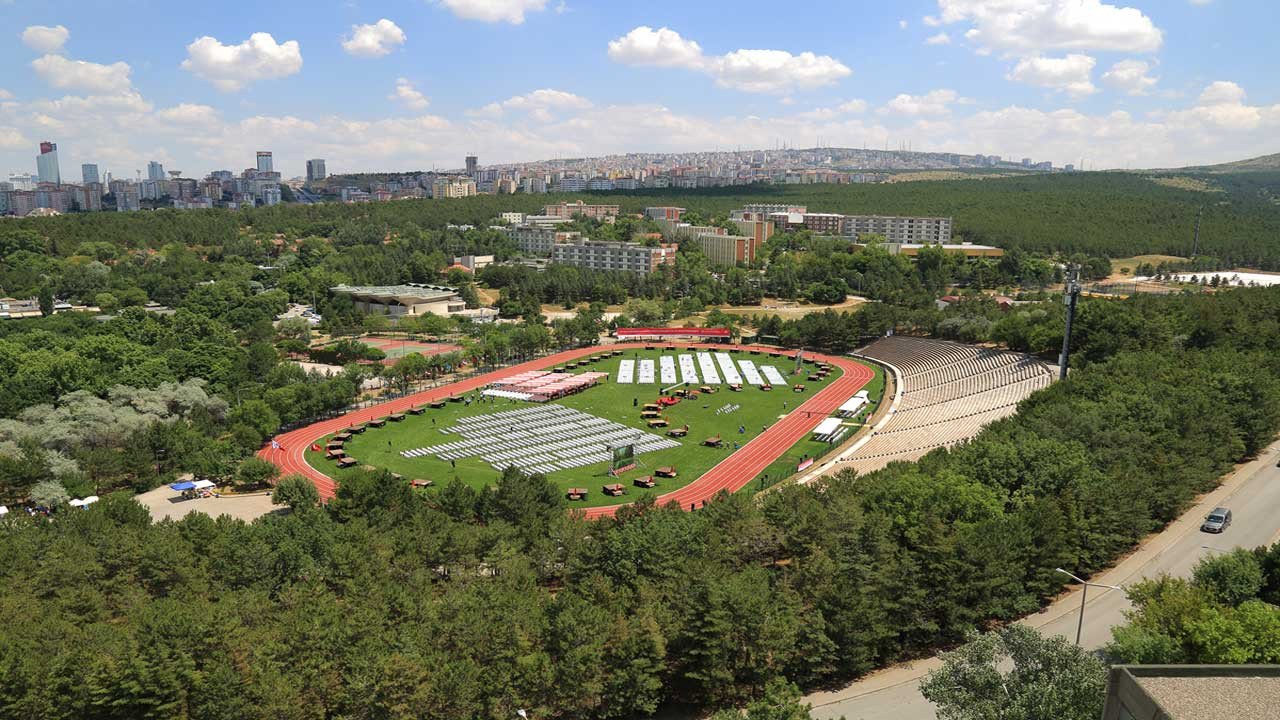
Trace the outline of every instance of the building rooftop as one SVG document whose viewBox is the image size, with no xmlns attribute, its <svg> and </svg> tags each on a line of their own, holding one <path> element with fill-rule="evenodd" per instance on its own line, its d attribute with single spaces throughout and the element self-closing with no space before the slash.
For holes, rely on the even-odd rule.
<svg viewBox="0 0 1280 720">
<path fill-rule="evenodd" d="M 1170 665 L 1126 666 L 1114 666 L 1110 671 L 1104 720 L 1119 720 L 1123 718 L 1141 718 L 1145 720 L 1187 720 L 1216 717 L 1238 720 L 1270 720 L 1276 717 L 1280 702 L 1280 666 L 1254 665 Z"/>
<path fill-rule="evenodd" d="M 358 286 L 340 285 L 330 288 L 331 292 L 351 295 L 363 299 L 394 300 L 403 304 L 410 304 L 444 300 L 457 295 L 457 288 L 415 283 L 397 285 L 383 286 Z"/>
</svg>

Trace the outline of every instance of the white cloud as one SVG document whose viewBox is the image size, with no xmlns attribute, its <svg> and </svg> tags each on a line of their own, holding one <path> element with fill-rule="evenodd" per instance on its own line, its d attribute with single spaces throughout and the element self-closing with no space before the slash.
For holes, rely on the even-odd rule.
<svg viewBox="0 0 1280 720">
<path fill-rule="evenodd" d="M 908 28 L 909 22 L 905 19 L 899 19 L 898 24 L 899 28 L 904 30 Z"/>
<path fill-rule="evenodd" d="M 389 19 L 383 18 L 372 24 L 353 25 L 350 35 L 342 41 L 342 47 L 348 54 L 359 57 L 373 58 L 387 55 L 406 41 L 406 36 L 402 29 Z"/>
<path fill-rule="evenodd" d="M 215 124 L 220 121 L 220 113 L 214 108 L 205 104 L 182 103 L 175 106 L 157 111 L 154 115 L 161 120 L 173 123 L 183 127 L 206 126 Z"/>
<path fill-rule="evenodd" d="M 702 69 L 707 62 L 697 41 L 683 39 L 678 32 L 665 27 L 655 30 L 647 26 L 639 26 L 620 38 L 609 42 L 608 49 L 609 57 L 616 62 L 631 65 L 644 65 L 662 67 L 682 67 L 690 69 Z"/>
<path fill-rule="evenodd" d="M 42 80 L 58 89 L 82 90 L 97 93 L 111 93 L 127 91 L 131 85 L 130 76 L 131 68 L 127 63 L 121 62 L 105 65 L 78 60 L 72 60 L 56 54 L 49 54 L 32 61 L 31 66 Z"/>
<path fill-rule="evenodd" d="M 591 107 L 592 103 L 585 98 L 566 91 L 551 89 L 539 89 L 527 94 L 515 96 L 501 102 L 495 102 L 473 111 L 468 111 L 468 115 L 475 117 L 498 118 L 508 111 L 527 112 L 531 118 L 541 122 L 550 122 L 566 114 Z"/>
<path fill-rule="evenodd" d="M 1215 81 L 1205 88 L 1197 100 L 1201 106 L 1210 105 L 1241 104 L 1247 95 L 1242 87 L 1231 81 Z"/>
<path fill-rule="evenodd" d="M 1157 83 L 1159 79 L 1148 75 L 1152 67 L 1149 62 L 1132 59 L 1128 59 L 1116 63 L 1102 75 L 1101 80 L 1107 85 L 1130 95 L 1146 95 Z"/>
<path fill-rule="evenodd" d="M 943 24 L 941 19 L 935 16 L 927 15 L 922 18 L 923 24 L 929 27 L 937 27 Z"/>
<path fill-rule="evenodd" d="M 396 80 L 394 92 L 387 98 L 401 103 L 413 110 L 425 110 L 429 104 L 427 97 L 415 88 L 414 84 L 409 79 L 401 77 Z"/>
<path fill-rule="evenodd" d="M 14 150 L 19 150 L 28 148 L 31 144 L 18 129 L 11 127 L 0 126 L 0 148 Z"/>
<path fill-rule="evenodd" d="M 1098 0 L 938 0 L 941 24 L 965 22 L 972 26 L 964 35 L 975 46 L 1018 54 L 1033 54 L 1052 49 L 1130 52 L 1152 52 L 1161 48 L 1163 32 L 1139 9 L 1114 5 Z"/>
<path fill-rule="evenodd" d="M 237 91 L 256 81 L 284 77 L 298 73 L 302 69 L 303 60 L 298 42 L 293 40 L 278 44 L 270 33 L 258 32 L 237 45 L 225 45 L 215 38 L 208 36 L 201 37 L 187 46 L 188 58 L 181 63 L 182 68 L 208 81 L 221 91 L 228 92 Z"/>
<path fill-rule="evenodd" d="M 1091 76 L 1096 60 L 1090 56 L 1072 53 L 1060 58 L 1044 57 L 1039 56 L 1021 59 L 1006 77 L 1011 81 L 1048 88 L 1064 92 L 1072 98 L 1079 98 L 1095 93 L 1097 89 L 1092 82 Z"/>
<path fill-rule="evenodd" d="M 32 49 L 42 53 L 55 53 L 61 51 L 69 37 L 69 30 L 62 25 L 48 26 L 33 25 L 25 28 L 21 36 L 23 43 Z"/>
<path fill-rule="evenodd" d="M 928 45 L 941 45 L 950 44 L 951 39 L 948 33 L 944 31 L 929 37 L 923 42 Z"/>
<path fill-rule="evenodd" d="M 11 99 L 14 97 L 12 93 L 5 89 L 0 88 L 0 100 L 6 100 Z"/>
<path fill-rule="evenodd" d="M 721 86 L 751 92 L 784 94 L 797 89 L 808 89 L 830 85 L 853 72 L 835 58 L 810 52 L 795 54 L 780 50 L 758 49 L 739 49 L 720 56 L 706 56 L 696 41 L 685 39 L 677 32 L 665 27 L 655 30 L 647 26 L 639 26 L 625 35 L 610 42 L 608 48 L 610 58 L 622 64 L 663 67 L 679 67 L 707 73 Z"/>
<path fill-rule="evenodd" d="M 823 107 L 799 113 L 795 116 L 808 120 L 829 120 L 843 116 L 863 114 L 868 110 L 868 103 L 861 99 L 854 99 L 832 107 Z"/>
<path fill-rule="evenodd" d="M 938 89 L 922 95 L 899 94 L 878 111 L 881 115 L 894 114 L 910 116 L 938 116 L 950 114 L 950 105 L 963 101 L 954 90 L 946 89 Z"/>
<path fill-rule="evenodd" d="M 492 23 L 503 22 L 514 24 L 523 24 L 526 13 L 545 10 L 547 0 L 440 0 L 443 5 L 458 17 L 465 19 Z M 558 6 L 557 13 L 564 12 Z"/>
</svg>

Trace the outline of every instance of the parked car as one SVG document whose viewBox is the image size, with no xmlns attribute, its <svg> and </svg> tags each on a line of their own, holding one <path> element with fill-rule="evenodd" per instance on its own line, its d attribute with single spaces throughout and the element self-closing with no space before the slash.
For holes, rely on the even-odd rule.
<svg viewBox="0 0 1280 720">
<path fill-rule="evenodd" d="M 1232 511 L 1226 508 L 1220 507 L 1215 509 L 1207 515 L 1204 522 L 1201 527 L 1201 532 L 1218 533 L 1222 533 L 1230 525 L 1232 518 Z"/>
</svg>

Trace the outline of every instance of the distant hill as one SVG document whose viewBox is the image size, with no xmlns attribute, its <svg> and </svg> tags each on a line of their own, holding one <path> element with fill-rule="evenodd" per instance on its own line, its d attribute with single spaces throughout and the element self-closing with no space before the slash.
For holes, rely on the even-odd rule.
<svg viewBox="0 0 1280 720">
<path fill-rule="evenodd" d="M 1228 172 L 1271 171 L 1280 170 L 1280 153 L 1267 155 L 1248 159 L 1208 166 L 1185 167 L 1180 169 L 1190 171 L 1199 171 L 1223 173 Z"/>
</svg>

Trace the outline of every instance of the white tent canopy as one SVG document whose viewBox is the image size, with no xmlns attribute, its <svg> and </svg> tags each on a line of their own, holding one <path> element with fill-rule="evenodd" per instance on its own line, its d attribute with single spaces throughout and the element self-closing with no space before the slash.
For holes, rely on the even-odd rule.
<svg viewBox="0 0 1280 720">
<path fill-rule="evenodd" d="M 215 487 L 215 483 L 209 480 L 203 479 L 194 481 L 193 485 L 193 489 L 199 490 L 212 488 Z"/>
<path fill-rule="evenodd" d="M 9 513 L 9 509 L 6 506 L 0 505 L 0 516 L 3 516 Z"/>
<path fill-rule="evenodd" d="M 821 436 L 830 435 L 840 429 L 841 425 L 841 418 L 829 417 L 820 422 L 813 432 L 816 435 Z"/>
</svg>

